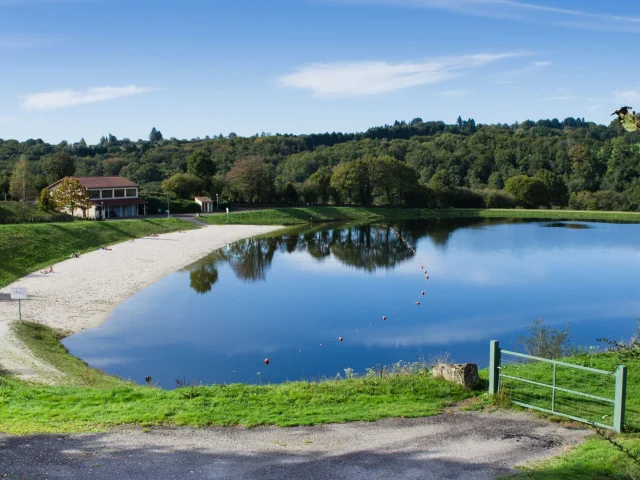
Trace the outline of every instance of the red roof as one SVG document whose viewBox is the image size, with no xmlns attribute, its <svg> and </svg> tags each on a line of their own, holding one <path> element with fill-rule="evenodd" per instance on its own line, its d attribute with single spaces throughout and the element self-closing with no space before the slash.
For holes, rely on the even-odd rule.
<svg viewBox="0 0 640 480">
<path fill-rule="evenodd" d="M 94 176 L 92 177 L 71 177 L 76 179 L 85 187 L 89 189 L 110 188 L 129 188 L 140 187 L 137 184 L 123 177 L 117 176 Z M 62 181 L 61 179 L 46 187 L 50 188 L 56 185 Z"/>
<path fill-rule="evenodd" d="M 116 206 L 141 205 L 148 203 L 144 200 L 139 198 L 130 198 L 126 199 L 102 199 L 92 200 L 93 205 Z"/>
</svg>

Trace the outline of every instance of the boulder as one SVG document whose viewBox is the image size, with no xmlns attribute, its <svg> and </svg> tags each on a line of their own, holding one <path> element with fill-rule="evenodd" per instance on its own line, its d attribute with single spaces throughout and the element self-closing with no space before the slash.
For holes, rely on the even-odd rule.
<svg viewBox="0 0 640 480">
<path fill-rule="evenodd" d="M 448 381 L 454 383 L 464 386 L 466 388 L 472 388 L 478 385 L 480 381 L 478 373 L 478 369 L 476 364 L 469 363 L 463 364 L 449 364 L 439 363 L 432 368 L 432 376 L 435 378 L 443 378 Z"/>
</svg>

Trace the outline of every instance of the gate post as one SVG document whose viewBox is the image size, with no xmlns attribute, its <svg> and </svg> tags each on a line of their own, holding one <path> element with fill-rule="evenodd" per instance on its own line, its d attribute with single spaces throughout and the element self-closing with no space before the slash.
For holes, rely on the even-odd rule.
<svg viewBox="0 0 640 480">
<path fill-rule="evenodd" d="M 489 378 L 489 395 L 494 395 L 498 393 L 499 383 L 500 350 L 499 345 L 499 341 L 495 340 L 490 342 L 490 355 Z"/>
<path fill-rule="evenodd" d="M 616 381 L 615 386 L 614 420 L 613 428 L 616 433 L 622 433 L 624 426 L 626 395 L 627 367 L 621 365 L 616 368 L 615 377 Z"/>
</svg>

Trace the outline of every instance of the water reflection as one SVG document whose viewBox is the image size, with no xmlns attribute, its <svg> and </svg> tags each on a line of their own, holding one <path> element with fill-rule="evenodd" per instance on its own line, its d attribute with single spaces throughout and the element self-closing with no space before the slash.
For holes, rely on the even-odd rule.
<svg viewBox="0 0 640 480">
<path fill-rule="evenodd" d="M 267 273 L 277 253 L 305 252 L 318 261 L 322 261 L 331 256 L 345 265 L 368 272 L 392 268 L 412 258 L 411 249 L 392 232 L 390 227 L 394 228 L 412 245 L 417 243 L 421 238 L 429 237 L 436 246 L 445 247 L 452 233 L 457 229 L 482 226 L 490 221 L 483 219 L 437 219 L 429 221 L 411 221 L 392 225 L 372 224 L 347 226 L 343 224 L 328 228 L 324 226 L 291 228 L 286 234 L 271 235 L 243 240 L 219 250 L 186 268 L 190 272 L 191 288 L 201 294 L 209 293 L 219 278 L 218 269 L 221 265 L 228 263 L 238 279 L 248 282 L 265 281 Z"/>
<path fill-rule="evenodd" d="M 368 367 L 447 352 L 457 361 L 486 364 L 488 340 L 499 339 L 506 348 L 514 349 L 513 339 L 525 333 L 525 326 L 539 314 L 553 327 L 562 328 L 571 322 L 576 343 L 591 346 L 597 337 L 624 338 L 634 333 L 640 305 L 636 289 L 640 281 L 640 225 L 588 223 L 589 229 L 546 228 L 550 221 L 530 222 L 479 219 L 399 222 L 391 224 L 417 251 L 420 262 L 387 226 L 377 225 L 347 225 L 305 226 L 235 243 L 180 271 L 170 275 L 125 301 L 104 324 L 64 339 L 71 353 L 111 373 L 143 383 L 147 374 L 169 389 L 176 377 L 212 382 L 258 382 L 270 378 L 273 382 L 335 375 L 350 367 L 361 373 Z M 428 269 L 431 279 L 426 281 L 420 269 L 421 262 Z M 266 357 L 274 359 L 266 371 L 260 363 Z"/>
</svg>

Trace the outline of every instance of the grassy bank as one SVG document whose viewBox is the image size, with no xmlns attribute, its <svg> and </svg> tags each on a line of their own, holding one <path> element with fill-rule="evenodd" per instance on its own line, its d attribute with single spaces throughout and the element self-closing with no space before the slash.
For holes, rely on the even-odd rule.
<svg viewBox="0 0 640 480">
<path fill-rule="evenodd" d="M 206 426 L 215 425 L 241 425 L 249 427 L 260 425 L 294 426 L 364 420 L 370 421 L 388 417 L 419 417 L 438 414 L 447 406 L 468 398 L 477 397 L 471 410 L 494 405 L 488 400 L 484 389 L 471 392 L 433 377 L 427 371 L 319 382 L 293 382 L 275 385 L 248 385 L 240 384 L 188 387 L 170 391 L 138 386 L 98 372 L 89 373 L 84 363 L 70 356 L 58 342 L 62 334 L 37 324 L 14 325 L 19 338 L 26 342 L 36 355 L 67 374 L 69 385 L 53 387 L 29 384 L 17 381 L 0 372 L 0 432 L 14 434 L 79 432 L 100 431 L 117 425 L 132 424 L 141 426 L 168 425 Z M 603 439 L 594 436 L 582 444 L 558 457 L 525 467 L 513 478 L 548 480 L 555 479 L 632 478 L 628 472 L 640 471 L 635 463 Z M 629 369 L 627 400 L 627 433 L 615 436 L 616 440 L 631 448 L 640 447 L 640 361 L 626 362 Z M 611 371 L 620 363 L 614 354 L 576 356 L 566 360 L 585 366 Z M 529 372 L 519 371 L 520 376 L 542 380 L 547 373 L 535 364 Z"/>
<path fill-rule="evenodd" d="M 305 425 L 363 420 L 368 421 L 389 417 L 417 417 L 438 414 L 446 406 L 474 395 L 460 387 L 432 377 L 425 371 L 361 378 L 315 382 L 293 382 L 275 385 L 250 385 L 240 384 L 187 387 L 171 391 L 134 385 L 95 371 L 88 372 L 85 364 L 69 355 L 58 342 L 59 333 L 35 324 L 15 325 L 17 335 L 25 341 L 36 355 L 56 367 L 69 377 L 69 386 L 35 386 L 0 375 L 0 432 L 18 434 L 45 432 L 78 432 L 95 431 L 122 424 L 135 424 L 146 426 L 166 424 L 198 426 L 221 425 L 278 425 L 282 426 Z"/>
<path fill-rule="evenodd" d="M 427 209 L 393 208 L 339 207 L 310 207 L 308 208 L 283 208 L 259 210 L 230 213 L 227 221 L 227 214 L 216 214 L 203 217 L 211 224 L 297 225 L 302 224 L 339 221 L 366 221 L 424 219 L 443 218 L 510 218 L 533 219 L 598 221 L 640 222 L 640 213 L 555 210 L 488 209 L 445 209 L 439 210 Z"/>
<path fill-rule="evenodd" d="M 68 386 L 78 386 L 102 388 L 122 387 L 130 384 L 115 376 L 107 375 L 100 371 L 91 368 L 84 362 L 68 353 L 67 349 L 61 343 L 62 339 L 68 336 L 67 332 L 55 330 L 37 323 L 27 322 L 16 322 L 11 325 L 17 338 L 25 344 L 34 355 L 63 373 L 65 377 L 62 383 Z"/>
<path fill-rule="evenodd" d="M 602 438 L 594 436 L 568 453 L 533 465 L 526 466 L 515 478 L 522 479 L 548 480 L 609 478 L 624 479 L 640 478 L 640 465 L 632 460 Z M 615 440 L 640 453 L 640 360 L 626 362 L 628 369 L 626 416 L 626 433 L 614 436 Z M 608 398 L 613 398 L 613 382 L 584 372 L 564 369 L 558 369 L 558 386 L 585 392 Z M 556 406 L 559 411 L 587 418 L 602 423 L 611 423 L 612 408 L 596 402 L 566 395 L 559 391 L 556 397 Z M 531 385 L 504 383 L 504 387 L 511 390 L 510 397 L 528 403 L 549 408 L 551 395 L 549 389 L 541 389 Z M 594 355 L 579 355 L 566 359 L 571 363 L 612 372 L 621 362 L 616 354 L 607 353 Z M 552 369 L 546 364 L 535 363 L 518 367 L 507 366 L 507 374 L 516 375 L 529 380 L 551 383 Z M 562 421 L 561 417 L 550 417 L 555 421 Z"/>
<path fill-rule="evenodd" d="M 0 225 L 0 284 L 0 288 L 32 272 L 69 257 L 72 252 L 82 253 L 107 245 L 145 236 L 154 232 L 159 234 L 179 230 L 187 230 L 195 227 L 190 223 L 171 218 L 172 219 L 148 219 L 98 222 L 92 221 L 80 221 L 59 223 L 37 224 Z"/>
<path fill-rule="evenodd" d="M 58 222 L 72 220 L 71 216 L 58 212 L 45 212 L 39 209 L 35 206 L 31 204 L 23 202 L 7 201 L 0 201 L 0 224 L 27 223 L 52 222 L 54 221 Z"/>
</svg>

